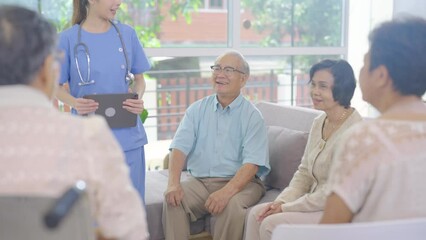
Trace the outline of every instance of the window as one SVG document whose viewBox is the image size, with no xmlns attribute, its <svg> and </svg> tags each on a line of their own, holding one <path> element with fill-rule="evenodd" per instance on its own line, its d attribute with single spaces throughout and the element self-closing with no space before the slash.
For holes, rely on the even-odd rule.
<svg viewBox="0 0 426 240">
<path fill-rule="evenodd" d="M 224 1 L 222 0 L 209 0 L 209 8 L 214 9 L 220 9 L 224 8 Z"/>
<path fill-rule="evenodd" d="M 117 18 L 133 26 L 154 66 L 147 74 L 147 91 L 144 97 L 145 105 L 149 111 L 149 116 L 145 124 L 150 140 L 171 139 L 187 106 L 194 101 L 211 93 L 210 77 L 211 73 L 209 67 L 218 55 L 228 49 L 235 49 L 245 55 L 252 69 L 251 77 L 244 91 L 245 96 L 254 102 L 264 100 L 290 105 L 311 106 L 306 84 L 309 67 L 319 59 L 346 57 L 347 51 L 347 38 L 348 0 L 245 0 L 237 1 L 215 0 L 164 1 L 148 0 L 128 0 L 123 2 Z M 20 1 L 33 9 L 37 9 L 56 24 L 59 32 L 68 27 L 72 9 L 72 0 L 43 0 L 31 1 Z"/>
<path fill-rule="evenodd" d="M 39 1 L 37 0 L 1 0 L 0 5 L 3 4 L 13 4 L 23 6 L 32 9 L 36 10 L 39 9 L 38 6 Z"/>
<path fill-rule="evenodd" d="M 339 0 L 317 1 L 288 0 L 286 1 L 269 1 L 253 0 L 251 1 L 242 1 L 241 27 L 241 45 L 247 47 L 323 47 L 338 47 L 343 46 L 343 10 L 344 2 Z"/>
</svg>

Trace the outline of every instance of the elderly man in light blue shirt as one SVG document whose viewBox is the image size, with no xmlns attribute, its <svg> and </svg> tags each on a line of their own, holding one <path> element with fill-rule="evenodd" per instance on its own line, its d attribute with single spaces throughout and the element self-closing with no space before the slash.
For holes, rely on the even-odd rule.
<svg viewBox="0 0 426 240">
<path fill-rule="evenodd" d="M 189 221 L 194 221 L 210 213 L 217 217 L 213 234 L 213 239 L 242 239 L 246 209 L 259 201 L 265 191 L 264 187 L 259 178 L 269 172 L 267 131 L 262 115 L 256 107 L 242 96 L 241 90 L 245 85 L 249 77 L 250 72 L 248 64 L 242 55 L 235 51 L 229 51 L 218 57 L 212 68 L 212 83 L 216 94 L 204 98 L 191 105 L 186 111 L 170 147 L 169 179 L 163 206 L 163 227 L 166 239 L 189 239 Z M 180 180 L 181 172 L 186 161 L 187 168 L 192 177 L 182 183 Z"/>
</svg>

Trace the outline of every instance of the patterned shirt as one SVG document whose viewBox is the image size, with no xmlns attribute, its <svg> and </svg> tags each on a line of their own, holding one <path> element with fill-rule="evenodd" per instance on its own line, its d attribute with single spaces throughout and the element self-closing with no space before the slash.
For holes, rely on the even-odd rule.
<svg viewBox="0 0 426 240">
<path fill-rule="evenodd" d="M 426 147 L 426 121 L 409 121 L 377 119 L 363 123 L 348 131 L 336 153 L 334 164 L 331 171 L 330 180 L 331 191 L 337 194 L 347 205 L 354 215 L 353 222 L 363 222 L 422 217 L 426 217 L 426 209 L 424 205 L 426 201 Z"/>
<path fill-rule="evenodd" d="M 123 154 L 118 144 L 102 118 L 96 117 L 83 118 L 56 111 L 45 95 L 30 87 L 20 85 L 18 86 L 0 86 L 0 194 L 17 195 L 32 195 L 57 197 L 78 180 L 84 180 L 87 185 L 87 191 L 93 216 L 101 232 L 105 237 L 123 239 L 148 239 L 148 233 L 145 212 L 141 201 L 129 178 L 129 171 L 125 163 Z"/>
</svg>

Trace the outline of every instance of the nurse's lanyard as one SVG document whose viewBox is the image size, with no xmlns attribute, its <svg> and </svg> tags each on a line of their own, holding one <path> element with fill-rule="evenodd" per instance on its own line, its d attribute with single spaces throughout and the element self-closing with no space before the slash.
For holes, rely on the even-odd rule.
<svg viewBox="0 0 426 240">
<path fill-rule="evenodd" d="M 79 26 L 78 33 L 78 42 L 74 47 L 74 56 L 77 70 L 80 80 L 81 81 L 77 84 L 80 86 L 90 85 L 95 83 L 95 80 L 91 79 L 90 55 L 89 50 L 87 45 L 81 41 L 81 26 L 83 23 L 82 21 Z M 126 64 L 126 71 L 125 80 L 127 84 L 132 84 L 134 80 L 134 76 L 130 71 L 130 69 L 128 57 L 125 44 L 123 40 L 122 36 L 118 28 L 114 22 L 110 20 L 110 22 L 118 34 L 123 50 L 124 55 Z M 79 47 L 83 47 L 87 62 L 87 75 L 85 79 L 82 76 L 77 56 Z"/>
</svg>

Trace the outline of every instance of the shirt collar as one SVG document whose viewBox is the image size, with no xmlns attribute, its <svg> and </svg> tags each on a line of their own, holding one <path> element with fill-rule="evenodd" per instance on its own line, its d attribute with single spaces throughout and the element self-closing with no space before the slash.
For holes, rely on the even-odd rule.
<svg viewBox="0 0 426 240">
<path fill-rule="evenodd" d="M 47 96 L 40 91 L 32 87 L 25 85 L 9 85 L 5 86 L 0 86 L 0 106 L 28 106 L 53 108 L 52 103 Z"/>
<path fill-rule="evenodd" d="M 230 112 L 233 108 L 234 109 L 241 105 L 243 100 L 243 95 L 240 93 L 235 100 L 224 109 L 230 109 Z M 220 106 L 220 104 L 218 100 L 217 99 L 217 95 L 215 95 L 213 109 L 215 111 L 217 111 Z"/>
</svg>

